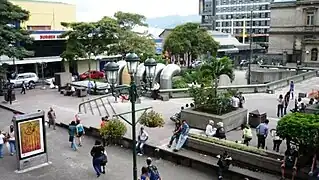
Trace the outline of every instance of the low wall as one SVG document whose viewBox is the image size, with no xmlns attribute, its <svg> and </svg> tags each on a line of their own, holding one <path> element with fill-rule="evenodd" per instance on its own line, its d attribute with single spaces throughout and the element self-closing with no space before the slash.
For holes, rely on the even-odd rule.
<svg viewBox="0 0 319 180">
<path fill-rule="evenodd" d="M 247 114 L 248 110 L 246 109 L 241 108 L 237 110 L 228 113 L 221 116 L 207 113 L 196 111 L 192 108 L 188 108 L 190 109 L 186 109 L 182 110 L 181 115 L 181 119 L 185 119 L 188 123 L 191 128 L 193 128 L 205 130 L 209 120 L 213 120 L 216 124 L 219 122 L 223 122 L 226 133 L 227 132 L 237 128 L 241 126 L 241 124 L 245 124 L 247 121 Z"/>
<path fill-rule="evenodd" d="M 317 70 L 315 71 L 311 71 L 296 75 L 276 81 L 271 82 L 266 84 L 262 84 L 242 85 L 220 86 L 218 88 L 219 91 L 226 91 L 227 89 L 231 89 L 236 90 L 245 94 L 246 93 L 267 93 L 271 92 L 273 93 L 276 89 L 285 87 L 289 86 L 290 82 L 290 81 L 294 81 L 296 83 L 315 77 L 319 74 Z M 169 100 L 169 98 L 191 97 L 190 96 L 188 92 L 189 88 L 183 88 L 181 89 L 161 89 L 160 91 L 160 95 L 165 98 L 162 99 Z"/>
<path fill-rule="evenodd" d="M 305 113 L 314 114 L 319 114 L 319 104 L 313 104 L 315 105 L 308 106 L 306 107 L 305 112 Z"/>
</svg>

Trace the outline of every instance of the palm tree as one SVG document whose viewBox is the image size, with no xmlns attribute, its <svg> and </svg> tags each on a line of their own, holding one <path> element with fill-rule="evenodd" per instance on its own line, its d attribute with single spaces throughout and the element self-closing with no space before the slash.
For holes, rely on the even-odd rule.
<svg viewBox="0 0 319 180">
<path fill-rule="evenodd" d="M 219 58 L 211 57 L 211 59 L 210 59 L 200 67 L 200 70 L 204 76 L 209 77 L 211 77 L 212 81 L 214 81 L 214 83 L 213 87 L 215 90 L 215 96 L 217 96 L 218 78 L 219 80 L 220 75 L 224 74 L 226 75 L 233 81 L 235 76 L 233 70 L 233 65 L 232 60 L 225 56 L 226 57 Z"/>
</svg>

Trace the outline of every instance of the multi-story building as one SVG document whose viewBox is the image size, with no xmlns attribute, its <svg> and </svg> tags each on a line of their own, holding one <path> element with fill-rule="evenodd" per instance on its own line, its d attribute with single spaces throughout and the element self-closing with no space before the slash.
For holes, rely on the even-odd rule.
<svg viewBox="0 0 319 180">
<path fill-rule="evenodd" d="M 201 22 L 202 26 L 210 28 L 214 28 L 218 31 L 228 33 L 230 33 L 240 39 L 243 43 L 248 42 L 248 37 L 250 33 L 250 26 L 252 21 L 252 36 L 254 42 L 268 42 L 270 19 L 270 4 L 272 0 L 199 0 L 199 13 L 201 16 Z"/>
<path fill-rule="evenodd" d="M 268 53 L 272 55 L 276 55 L 283 59 L 283 63 L 288 62 L 299 62 L 304 65 L 309 66 L 319 66 L 318 54 L 319 46 L 319 14 L 318 10 L 319 6 L 319 1 L 315 0 L 298 0 L 300 1 L 288 2 L 276 2 L 271 5 L 271 20 L 270 29 L 269 46 Z"/>
</svg>

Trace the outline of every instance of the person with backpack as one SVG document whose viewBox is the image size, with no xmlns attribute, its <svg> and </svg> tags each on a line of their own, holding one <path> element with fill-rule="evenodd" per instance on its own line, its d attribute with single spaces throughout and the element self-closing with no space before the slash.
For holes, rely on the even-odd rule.
<svg viewBox="0 0 319 180">
<path fill-rule="evenodd" d="M 78 141 L 78 145 L 81 146 L 82 146 L 82 137 L 85 133 L 84 127 L 79 118 L 76 120 L 76 134 Z"/>
<path fill-rule="evenodd" d="M 161 178 L 158 170 L 156 166 L 152 164 L 152 160 L 149 156 L 146 160 L 148 170 L 149 174 L 149 180 L 161 180 Z"/>
</svg>

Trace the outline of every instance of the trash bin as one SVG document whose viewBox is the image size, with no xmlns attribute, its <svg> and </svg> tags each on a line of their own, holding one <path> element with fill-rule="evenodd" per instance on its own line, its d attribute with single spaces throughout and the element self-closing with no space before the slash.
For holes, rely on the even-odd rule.
<svg viewBox="0 0 319 180">
<path fill-rule="evenodd" d="M 86 88 L 82 87 L 78 87 L 77 89 L 76 87 L 76 95 L 79 97 L 83 97 L 87 96 L 87 92 Z"/>
<path fill-rule="evenodd" d="M 256 128 L 259 124 L 264 122 L 267 118 L 267 114 L 265 113 L 259 114 L 261 113 L 257 110 L 255 110 L 249 113 L 249 118 L 248 123 L 252 128 Z"/>
<path fill-rule="evenodd" d="M 307 97 L 307 93 L 299 93 L 298 96 L 298 98 L 306 98 Z"/>
</svg>

